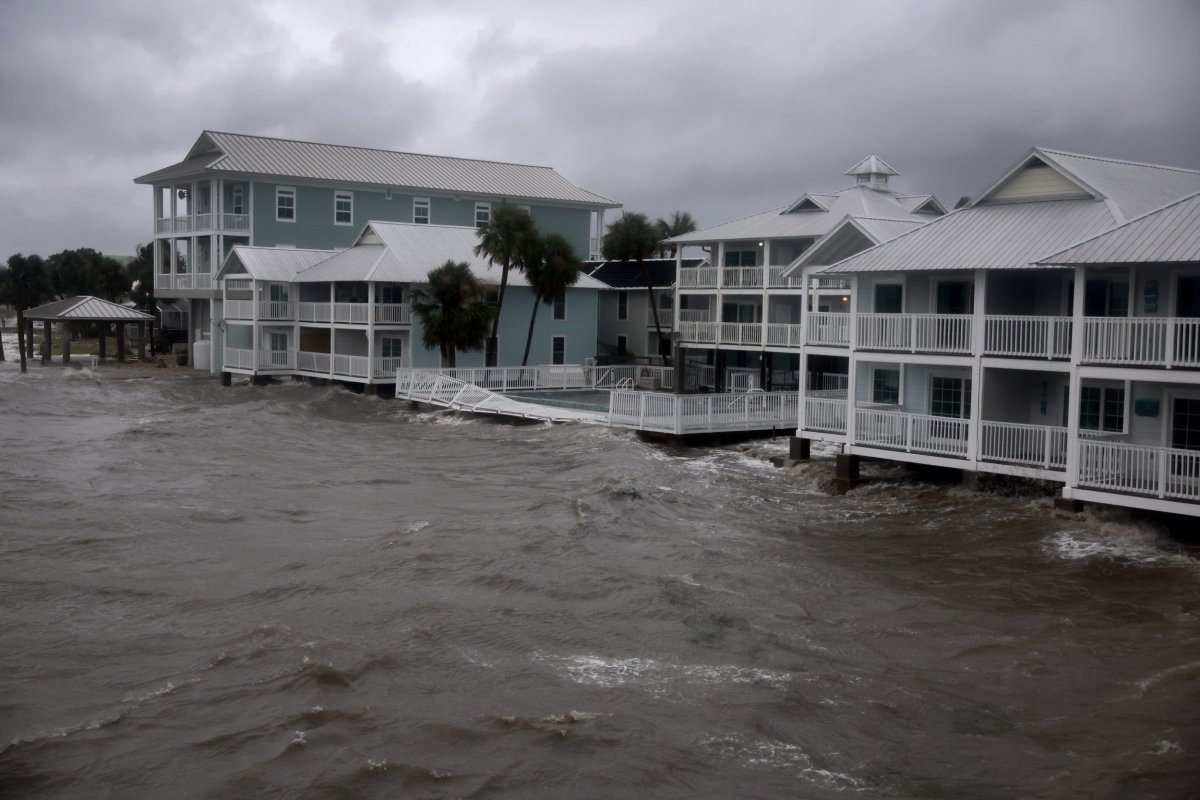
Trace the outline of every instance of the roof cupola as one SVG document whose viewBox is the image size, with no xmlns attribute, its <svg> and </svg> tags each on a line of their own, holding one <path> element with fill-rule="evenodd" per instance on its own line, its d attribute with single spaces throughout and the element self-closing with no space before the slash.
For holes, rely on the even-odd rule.
<svg viewBox="0 0 1200 800">
<path fill-rule="evenodd" d="M 877 156 L 872 154 L 862 160 L 843 174 L 855 176 L 857 185 L 864 185 L 876 189 L 886 190 L 889 176 L 899 175 L 893 168 Z"/>
</svg>

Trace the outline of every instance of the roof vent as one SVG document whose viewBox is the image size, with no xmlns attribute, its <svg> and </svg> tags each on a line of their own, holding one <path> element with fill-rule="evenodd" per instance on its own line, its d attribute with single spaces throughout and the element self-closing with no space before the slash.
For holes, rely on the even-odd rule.
<svg viewBox="0 0 1200 800">
<path fill-rule="evenodd" d="M 855 176 L 857 185 L 864 185 L 877 189 L 886 189 L 889 176 L 899 175 L 896 171 L 880 158 L 872 154 L 867 157 L 848 170 L 843 174 Z"/>
</svg>

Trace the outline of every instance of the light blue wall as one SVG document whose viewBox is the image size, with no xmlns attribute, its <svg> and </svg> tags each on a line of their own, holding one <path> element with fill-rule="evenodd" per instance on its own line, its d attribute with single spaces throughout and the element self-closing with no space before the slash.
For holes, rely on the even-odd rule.
<svg viewBox="0 0 1200 800">
<path fill-rule="evenodd" d="M 493 210 L 500 204 L 483 197 L 466 195 L 456 198 L 393 192 L 389 200 L 383 191 L 339 190 L 335 188 L 255 181 L 253 185 L 254 245 L 273 246 L 281 243 L 303 248 L 332 249 L 349 247 L 366 222 L 373 220 L 411 222 L 414 196 L 429 197 L 431 204 L 430 222 L 434 224 L 470 226 L 475 224 L 475 202 L 491 202 Z M 587 259 L 592 214 L 589 209 L 532 204 L 530 211 L 540 231 L 560 233 L 570 241 L 578 257 Z M 296 189 L 296 222 L 276 222 L 276 189 L 282 185 Z M 333 221 L 335 191 L 350 191 L 353 197 L 352 225 L 335 225 Z M 248 191 L 246 201 L 248 209 L 252 201 Z"/>
<path fill-rule="evenodd" d="M 538 310 L 528 363 L 532 365 L 547 364 L 551 361 L 552 336 L 566 336 L 565 364 L 578 364 L 596 354 L 596 337 L 598 289 L 568 289 L 565 320 L 552 320 L 552 305 L 542 304 Z M 499 341 L 498 366 L 519 366 L 523 357 L 534 293 L 527 287 L 509 286 L 506 291 L 498 336 Z M 441 365 L 438 351 L 424 348 L 422 341 L 423 329 L 419 320 L 414 318 L 412 338 L 412 362 L 414 367 L 435 368 Z M 484 352 L 480 351 L 458 353 L 456 360 L 458 367 L 484 367 Z"/>
</svg>

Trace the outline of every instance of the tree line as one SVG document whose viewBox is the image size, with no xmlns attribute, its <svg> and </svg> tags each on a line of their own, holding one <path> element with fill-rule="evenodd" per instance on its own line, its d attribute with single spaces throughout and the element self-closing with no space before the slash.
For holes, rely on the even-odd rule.
<svg viewBox="0 0 1200 800">
<path fill-rule="evenodd" d="M 12 254 L 0 268 L 0 307 L 9 306 L 15 310 L 21 368 L 26 371 L 25 310 L 47 303 L 80 295 L 94 296 L 118 303 L 130 298 L 139 309 L 153 313 L 153 245 L 138 245 L 134 258 L 127 262 L 111 257 L 91 248 L 65 250 L 45 258 L 38 255 Z M 0 343 L 0 361 L 5 360 L 4 348 Z"/>
</svg>

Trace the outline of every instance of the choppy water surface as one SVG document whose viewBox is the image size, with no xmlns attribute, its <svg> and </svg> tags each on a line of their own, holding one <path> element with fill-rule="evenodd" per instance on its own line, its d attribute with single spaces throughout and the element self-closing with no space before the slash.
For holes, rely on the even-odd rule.
<svg viewBox="0 0 1200 800">
<path fill-rule="evenodd" d="M 672 450 L 596 427 L 498 424 L 302 384 L 222 389 L 212 377 L 181 371 L 32 369 L 23 379 L 9 363 L 0 376 L 0 797 L 611 798 L 981 798 L 1188 797 L 1200 791 L 1200 564 L 1148 523 L 1097 512 L 1077 520 L 1055 519 L 1045 499 L 1007 498 L 913 481 L 894 468 L 845 498 L 827 494 L 828 462 L 782 471 L 763 461 L 773 446 Z"/>
</svg>

